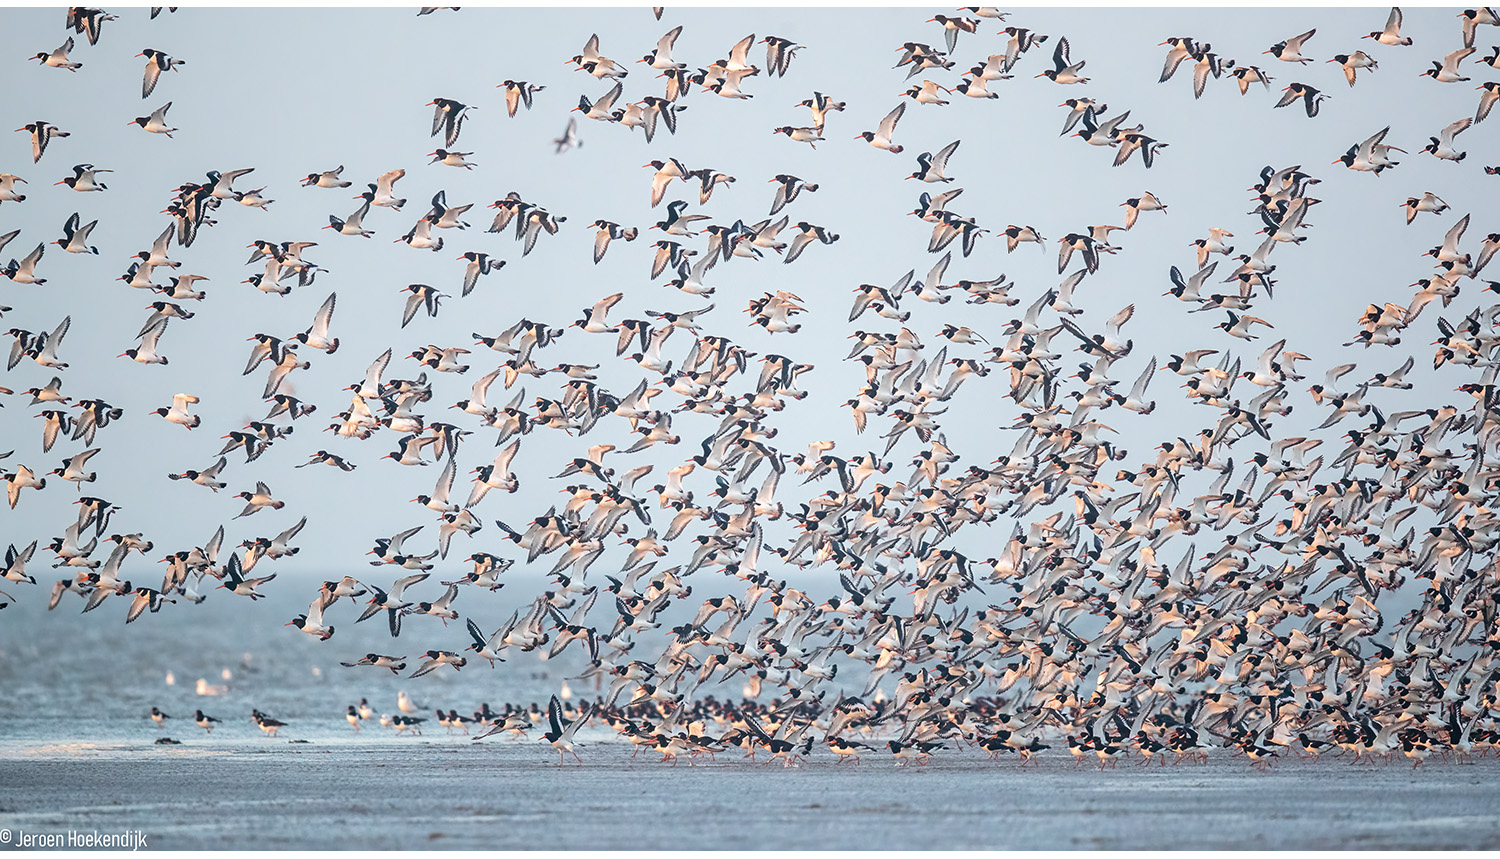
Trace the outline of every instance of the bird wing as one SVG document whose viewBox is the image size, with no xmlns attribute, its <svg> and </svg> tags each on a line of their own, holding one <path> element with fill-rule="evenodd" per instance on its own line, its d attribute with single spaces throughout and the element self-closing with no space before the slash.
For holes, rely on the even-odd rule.
<svg viewBox="0 0 1500 859">
<path fill-rule="evenodd" d="M 602 114 L 607 114 L 612 111 L 615 101 L 619 98 L 623 91 L 623 84 L 617 82 L 615 86 L 605 95 L 593 103 L 593 108 L 592 112 L 596 111 Z"/>
<path fill-rule="evenodd" d="M 1262 375 L 1272 375 L 1272 365 L 1276 357 L 1284 346 L 1286 341 L 1283 338 L 1270 346 L 1258 356 L 1257 367 L 1257 372 Z"/>
<path fill-rule="evenodd" d="M 173 395 L 173 404 L 171 408 L 172 412 L 182 415 L 186 415 L 188 411 L 188 405 L 199 403 L 199 398 L 194 395 L 182 393 L 178 393 Z"/>
<path fill-rule="evenodd" d="M 580 728 L 584 726 L 593 713 L 593 705 L 591 703 L 581 708 L 579 713 L 575 720 L 566 727 L 562 732 L 564 741 L 574 736 Z"/>
<path fill-rule="evenodd" d="M 482 404 L 485 400 L 488 389 L 494 381 L 502 372 L 504 368 L 498 368 L 475 382 L 471 389 L 471 402 Z"/>
<path fill-rule="evenodd" d="M 596 265 L 602 259 L 606 252 L 611 239 L 610 230 L 607 228 L 602 228 L 596 232 L 593 248 L 593 259 Z"/>
<path fill-rule="evenodd" d="M 763 541 L 763 535 L 758 522 L 753 525 L 747 546 L 740 560 L 739 573 L 746 578 L 753 576 L 758 564 Z"/>
<path fill-rule="evenodd" d="M 159 256 L 165 258 L 173 236 L 175 231 L 175 226 L 169 225 L 157 239 L 153 243 L 151 255 L 154 257 Z"/>
<path fill-rule="evenodd" d="M 1466 47 L 1450 53 L 1443 59 L 1442 71 L 1446 73 L 1456 75 L 1458 67 L 1462 61 L 1478 49 L 1474 47 Z"/>
<path fill-rule="evenodd" d="M 367 369 L 365 380 L 365 386 L 373 390 L 379 390 L 381 377 L 392 356 L 392 347 L 383 352 Z"/>
<path fill-rule="evenodd" d="M 1355 67 L 1347 63 L 1340 65 L 1346 78 L 1348 85 L 1352 87 L 1356 81 L 1356 75 L 1357 71 Z"/>
<path fill-rule="evenodd" d="M 1159 82 L 1166 82 L 1175 72 L 1180 63 L 1190 55 L 1188 51 L 1183 47 L 1179 45 L 1171 48 L 1165 59 Z"/>
<path fill-rule="evenodd" d="M 1108 319 L 1106 325 L 1106 330 L 1112 332 L 1117 335 L 1121 327 L 1131 319 L 1135 311 L 1135 304 L 1130 304 Z"/>
<path fill-rule="evenodd" d="M 1147 368 L 1135 382 L 1132 387 L 1129 396 L 1132 399 L 1140 400 L 1144 397 L 1145 392 L 1156 369 L 1156 358 L 1153 356 L 1150 361 Z"/>
<path fill-rule="evenodd" d="M 1470 222 L 1470 215 L 1466 213 L 1445 235 L 1441 251 L 1444 255 L 1453 256 L 1457 255 L 1457 245 Z"/>
<path fill-rule="evenodd" d="M 1286 45 L 1286 50 L 1291 53 L 1300 53 L 1301 45 L 1316 33 L 1316 27 L 1302 34 L 1287 40 Z"/>
<path fill-rule="evenodd" d="M 308 627 L 322 627 L 323 623 L 323 594 L 319 593 L 313 600 L 306 615 L 305 624 Z"/>
<path fill-rule="evenodd" d="M 1053 56 L 1053 60 L 1055 67 L 1055 71 L 1060 72 L 1067 68 L 1070 64 L 1070 46 L 1065 36 L 1060 38 L 1055 48 Z"/>
<path fill-rule="evenodd" d="M 1373 159 L 1373 155 L 1374 147 L 1380 144 L 1390 129 L 1389 125 L 1361 143 L 1358 150 L 1357 156 L 1359 160 L 1365 161 L 1369 161 Z"/>
<path fill-rule="evenodd" d="M 933 290 L 938 289 L 942 278 L 947 268 L 951 261 L 951 252 L 948 252 L 941 258 L 938 261 L 928 273 L 926 287 Z"/>
<path fill-rule="evenodd" d="M 283 531 L 274 538 L 273 543 L 284 546 L 300 532 L 304 528 L 307 523 L 307 517 L 303 516 L 295 525 Z"/>
<path fill-rule="evenodd" d="M 57 346 L 69 330 L 71 322 L 70 316 L 66 316 L 52 332 L 47 339 L 45 349 L 55 356 Z"/>
<path fill-rule="evenodd" d="M 318 311 L 311 327 L 308 332 L 311 337 L 318 339 L 326 339 L 334 310 L 336 301 L 336 293 L 330 293 Z"/>
<path fill-rule="evenodd" d="M 1500 100 L 1500 89 L 1491 87 L 1483 93 L 1474 118 L 1476 122 L 1482 121 L 1488 116 L 1497 100 Z"/>
<path fill-rule="evenodd" d="M 148 98 L 154 90 L 161 72 L 161 69 L 153 55 L 146 63 L 144 71 L 142 90 L 142 98 Z"/>
<path fill-rule="evenodd" d="M 668 32 L 659 39 L 657 43 L 656 50 L 659 58 L 669 56 L 675 41 L 682 32 L 683 27 L 679 25 Z"/>
<path fill-rule="evenodd" d="M 494 472 L 503 475 L 509 474 L 511 463 L 518 451 L 520 446 L 520 439 L 518 438 L 498 454 L 497 454 L 493 462 L 493 466 L 492 479 Z"/>
<path fill-rule="evenodd" d="M 1212 69 L 1212 65 L 1207 62 L 1199 62 L 1195 64 L 1193 71 L 1193 87 L 1195 98 L 1200 98 L 1205 90 L 1208 76 Z"/>
<path fill-rule="evenodd" d="M 224 571 L 224 576 L 231 588 L 237 585 L 243 581 L 242 563 L 238 552 L 233 552 L 225 566 Z"/>
<path fill-rule="evenodd" d="M 393 187 L 396 182 L 404 176 L 406 171 L 403 169 L 396 169 L 388 172 L 377 178 L 377 196 L 389 196 L 393 194 Z"/>
<path fill-rule="evenodd" d="M 804 248 L 813 241 L 813 236 L 806 231 L 802 231 L 793 237 L 784 259 L 784 263 L 790 263 L 796 260 Z"/>
<path fill-rule="evenodd" d="M 450 456 L 447 461 L 436 483 L 432 497 L 434 503 L 445 505 L 448 503 L 448 498 L 456 473 L 456 462 L 454 457 Z"/>
<path fill-rule="evenodd" d="M 407 576 L 396 580 L 393 584 L 388 596 L 388 601 L 393 602 L 399 602 L 403 597 L 404 590 L 413 585 L 420 583 L 431 575 L 425 572 Z"/>
<path fill-rule="evenodd" d="M 937 152 L 933 157 L 930 169 L 940 174 L 945 170 L 947 161 L 957 149 L 962 140 L 955 140 Z"/>
<path fill-rule="evenodd" d="M 1335 383 L 1337 379 L 1351 371 L 1357 366 L 1355 363 L 1347 363 L 1331 368 L 1325 375 L 1325 388 L 1331 388 Z"/>
<path fill-rule="evenodd" d="M 738 42 L 731 48 L 729 62 L 730 64 L 741 67 L 749 67 L 748 57 L 747 59 L 748 51 L 754 43 L 754 34 L 752 33 Z"/>
<path fill-rule="evenodd" d="M 592 314 L 597 316 L 601 320 L 607 316 L 608 311 L 623 298 L 623 293 L 615 293 L 599 300 L 592 306 Z"/>
<path fill-rule="evenodd" d="M 903 101 L 882 119 L 877 128 L 877 136 L 881 137 L 889 141 L 894 132 L 897 123 L 903 115 L 906 107 L 906 102 Z"/>
<path fill-rule="evenodd" d="M 1473 117 L 1464 117 L 1445 126 L 1440 133 L 1441 142 L 1444 147 L 1451 148 L 1455 137 L 1460 133 L 1467 129 L 1473 124 Z"/>
</svg>

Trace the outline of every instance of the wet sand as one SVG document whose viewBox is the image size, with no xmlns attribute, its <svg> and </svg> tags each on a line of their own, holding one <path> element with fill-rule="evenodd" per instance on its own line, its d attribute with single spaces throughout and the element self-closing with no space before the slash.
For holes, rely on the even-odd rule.
<svg viewBox="0 0 1500 859">
<path fill-rule="evenodd" d="M 1144 768 L 1123 760 L 1116 770 L 1077 767 L 1069 756 L 1049 753 L 1039 767 L 1020 770 L 1014 758 L 991 763 L 975 750 L 954 751 L 924 767 L 902 768 L 877 755 L 858 766 L 835 764 L 821 748 L 802 767 L 760 766 L 730 754 L 696 766 L 663 764 L 618 742 L 595 742 L 579 750 L 586 763 L 560 767 L 546 744 L 428 736 L 293 744 L 279 739 L 218 745 L 196 737 L 181 746 L 55 744 L 6 749 L 0 758 L 0 827 L 29 832 L 142 829 L 151 849 L 1164 849 L 1494 849 L 1500 846 L 1500 760 L 1489 758 L 1466 764 L 1433 760 L 1414 772 L 1406 762 L 1353 766 L 1337 759 L 1278 761 L 1269 774 L 1253 773 L 1244 759 L 1223 755 L 1205 765 Z"/>
</svg>

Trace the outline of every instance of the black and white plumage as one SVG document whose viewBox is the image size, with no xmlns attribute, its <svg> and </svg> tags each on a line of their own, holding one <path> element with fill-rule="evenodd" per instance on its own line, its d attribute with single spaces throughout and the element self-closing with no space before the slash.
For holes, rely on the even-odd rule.
<svg viewBox="0 0 1500 859">
<path fill-rule="evenodd" d="M 956 140 L 942 148 L 936 154 L 925 152 L 918 156 L 918 170 L 907 178 L 914 178 L 926 183 L 952 182 L 954 178 L 944 175 L 948 161 L 960 145 L 961 140 Z"/>
<path fill-rule="evenodd" d="M 1491 671 L 1494 458 L 1496 318 L 1479 275 L 1500 248 L 1480 206 L 1469 237 L 1463 187 L 1494 181 L 1437 129 L 1490 111 L 1493 89 L 1438 86 L 1474 74 L 1466 53 L 1417 86 L 1436 112 L 1434 159 L 1405 158 L 1398 187 L 1324 166 L 1348 146 L 1348 168 L 1382 175 L 1411 138 L 1392 73 L 1402 63 L 1400 10 L 1368 51 L 1336 55 L 1315 84 L 1365 71 L 1351 99 L 1335 96 L 1338 128 L 1264 110 L 1271 75 L 1179 35 L 1165 58 L 1122 29 L 1114 60 L 1091 56 L 1099 95 L 1041 102 L 1041 77 L 1082 82 L 1069 45 L 1097 52 L 1098 22 L 1077 19 L 1066 39 L 990 23 L 1005 13 L 979 7 L 937 18 L 949 48 L 981 46 L 957 104 L 943 108 L 957 57 L 912 41 L 869 84 L 911 73 L 913 162 L 868 155 L 837 127 L 846 104 L 816 91 L 800 121 L 791 99 L 833 85 L 868 119 L 883 113 L 838 27 L 799 29 L 809 47 L 767 36 L 765 70 L 749 66 L 753 36 L 716 62 L 679 28 L 629 78 L 590 41 L 568 100 L 515 80 L 501 84 L 512 120 L 436 160 L 476 171 L 441 170 L 370 137 L 345 153 L 328 134 L 260 135 L 256 147 L 300 146 L 291 176 L 258 172 L 283 200 L 272 214 L 203 152 L 213 129 L 134 141 L 162 161 L 74 166 L 69 190 L 0 173 L 0 198 L 25 258 L 8 263 L 12 374 L 34 403 L 0 394 L 16 427 L 14 459 L 0 455 L 17 525 L 1 607 L 125 596 L 134 636 L 164 600 L 184 624 L 210 575 L 238 596 L 313 599 L 288 573 L 364 539 L 323 506 L 397 511 L 371 563 L 394 566 L 390 591 L 352 579 L 324 583 L 295 627 L 324 639 L 346 595 L 415 644 L 406 656 L 346 653 L 347 665 L 427 675 L 462 659 L 429 616 L 462 621 L 478 657 L 524 667 L 567 650 L 612 704 L 554 718 L 537 706 L 480 716 L 492 725 L 617 732 L 645 747 L 700 757 L 735 745 L 777 758 L 861 752 L 856 730 L 891 740 L 897 763 L 1011 750 L 1025 758 L 1048 743 L 1100 758 L 1267 750 L 1358 735 L 1350 753 L 1439 750 L 1447 723 L 1459 758 L 1492 738 L 1481 694 Z M 323 192 L 359 186 L 355 215 L 328 228 L 435 251 L 467 215 L 441 192 L 414 225 L 395 187 L 437 192 L 425 169 L 459 195 L 502 193 L 490 232 L 468 231 L 460 297 L 427 285 L 458 285 L 454 259 L 334 239 L 320 250 L 305 240 L 330 211 Z M 99 304 L 69 298 L 92 274 L 94 242 L 101 258 L 133 250 L 127 286 L 162 291 L 147 320 L 99 318 Z M 1150 191 L 1126 199 L 1125 230 L 1098 222 L 1140 184 L 1100 183 L 1080 159 L 1100 146 L 1127 172 L 1143 164 L 1200 192 L 1171 211 Z M 217 544 L 174 535 L 194 517 L 246 516 L 285 500 L 220 568 Z M 540 128 L 605 89 L 617 94 L 579 109 L 601 123 L 560 175 Z M 210 254 L 249 242 L 257 287 L 197 290 Z M 135 586 L 144 560 L 96 551 L 112 515 L 132 553 L 153 540 L 169 549 L 162 588 Z M 144 413 L 183 389 L 200 393 L 160 417 L 223 426 L 225 452 L 200 460 L 193 438 Z M 1156 135 L 1164 103 L 1230 122 L 1165 144 Z M 249 370 L 271 362 L 266 385 L 222 376 L 218 355 L 256 329 Z M 461 96 L 463 57 L 433 55 L 408 73 Z M 54 524 L 56 569 L 18 561 L 74 494 L 86 502 Z M 666 239 L 646 250 L 630 244 L 649 202 L 666 205 Z M 1141 101 L 1138 89 L 1191 61 L 1193 90 Z M 841 64 L 838 80 L 802 79 L 787 63 L 795 51 Z M 134 86 L 139 61 L 96 50 L 86 65 Z M 523 256 L 476 296 L 478 279 L 498 266 L 502 231 L 523 244 Z M 1320 16 L 1320 32 L 1351 41 L 1379 20 Z M 403 291 L 403 322 L 423 336 L 368 362 L 398 332 L 390 291 Z M 1048 258 L 998 256 L 1030 241 L 1047 253 L 1043 231 L 1061 240 L 1057 281 Z M 65 107 L 126 119 L 85 87 L 60 96 Z M 502 585 L 520 598 L 511 621 L 480 635 Z M 1158 343 L 1169 328 L 1177 355 L 1133 361 L 1133 335 Z M 435 137 L 482 113 L 435 103 Z M 41 94 L 85 80 L 25 64 Z M 330 101 L 296 114 L 299 131 L 344 116 Z M 475 544 L 458 571 L 439 571 L 460 530 Z M 1277 19 L 1250 14 L 1241 36 L 1270 44 Z M 1250 139 L 1274 142 L 1275 166 L 1238 159 Z M 1315 114 L 1324 94 L 1295 83 L 1285 103 Z M 310 440 L 298 420 L 317 409 L 336 440 Z M 68 204 L 82 200 L 57 251 L 41 256 Z M 910 216 L 902 176 L 949 187 L 920 196 Z M 865 139 L 894 152 L 897 111 Z M 773 130 L 810 147 L 737 145 Z M 68 160 L 100 157 L 76 126 Z M 274 482 L 237 504 L 218 489 Z M 694 123 L 656 144 L 655 121 Z M 458 671 L 423 682 L 477 689 Z M 1209 89 L 1227 71 L 1246 97 Z M 195 65 L 210 88 L 228 62 Z M 64 341 L 57 303 L 80 319 Z M 1000 135 L 957 141 L 992 119 Z M 151 464 L 139 484 L 120 462 Z M 878 435 L 882 451 L 842 448 Z M 534 575 L 504 575 L 524 555 Z M 391 113 L 420 121 L 410 98 Z M 913 39 L 940 29 L 911 19 Z M 329 91 L 359 93 L 346 74 Z"/>
<path fill-rule="evenodd" d="M 565 720 L 561 703 L 555 695 L 549 700 L 547 711 L 549 730 L 541 737 L 559 751 L 559 767 L 564 763 L 564 754 L 572 754 L 579 763 L 583 762 L 574 749 L 574 739 L 579 729 L 586 724 L 593 711 L 591 706 L 585 706 L 571 722 Z"/>
<path fill-rule="evenodd" d="M 38 120 L 24 126 L 16 131 L 29 131 L 31 135 L 31 145 L 34 163 L 38 162 L 47 149 L 52 139 L 71 136 L 69 132 L 64 131 L 49 122 Z"/>
<path fill-rule="evenodd" d="M 479 277 L 500 269 L 506 264 L 506 260 L 494 259 L 484 252 L 469 251 L 458 257 L 468 262 L 465 270 L 461 297 L 467 297 L 477 284 Z"/>
<path fill-rule="evenodd" d="M 178 67 L 185 64 L 185 61 L 171 57 L 163 52 L 148 48 L 135 56 L 147 58 L 144 73 L 142 87 L 142 98 L 148 98 L 154 91 L 162 73 L 174 70 Z"/>
<path fill-rule="evenodd" d="M 1072 63 L 1070 53 L 1070 46 L 1066 37 L 1060 37 L 1054 47 L 1053 60 L 1053 68 L 1040 73 L 1035 77 L 1046 77 L 1056 83 L 1063 84 L 1080 84 L 1087 83 L 1089 79 L 1078 74 L 1086 64 L 1086 60 Z"/>
<path fill-rule="evenodd" d="M 899 154 L 905 147 L 891 142 L 896 126 L 904 114 L 907 102 L 902 101 L 878 123 L 876 131 L 866 131 L 857 136 L 857 139 L 863 139 L 874 147 L 885 150 L 894 154 Z"/>
<path fill-rule="evenodd" d="M 507 112 L 510 117 L 515 117 L 520 106 L 524 105 L 527 110 L 531 110 L 533 106 L 534 94 L 546 88 L 545 86 L 531 84 L 527 82 L 507 79 L 497 86 L 506 89 L 505 93 Z"/>
<path fill-rule="evenodd" d="M 443 136 L 444 146 L 449 149 L 454 146 L 461 132 L 464 119 L 473 107 L 451 99 L 439 97 L 426 104 L 434 107 L 434 112 L 430 137 L 436 137 L 440 132 Z"/>
<path fill-rule="evenodd" d="M 1274 107 L 1280 108 L 1293 104 L 1299 99 L 1303 100 L 1303 106 L 1307 116 L 1311 118 L 1317 116 L 1322 102 L 1328 97 L 1317 89 L 1309 85 L 1301 83 L 1293 83 L 1284 88 L 1284 94 Z"/>
</svg>

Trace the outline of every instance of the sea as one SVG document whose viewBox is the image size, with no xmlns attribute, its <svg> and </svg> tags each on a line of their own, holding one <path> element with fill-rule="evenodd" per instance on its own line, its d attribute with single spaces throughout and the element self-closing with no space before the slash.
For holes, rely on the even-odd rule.
<svg viewBox="0 0 1500 859">
<path fill-rule="evenodd" d="M 79 833 L 132 833 L 144 849 L 864 850 L 869 849 L 1500 849 L 1500 760 L 1360 763 L 1333 758 L 1276 760 L 1265 773 L 1225 750 L 1200 765 L 1079 764 L 1057 744 L 1024 768 L 1013 755 L 993 761 L 979 748 L 940 749 L 925 766 L 901 766 L 886 752 L 843 763 L 821 746 L 795 767 L 744 759 L 736 749 L 703 761 L 664 761 L 595 726 L 579 732 L 578 763 L 539 739 L 497 735 L 484 740 L 437 725 L 432 711 L 539 704 L 554 694 L 593 698 L 600 692 L 579 676 L 587 662 L 575 645 L 554 661 L 522 653 L 492 667 L 482 659 L 410 679 L 423 648 L 463 651 L 469 641 L 462 622 L 410 616 L 394 639 L 380 617 L 356 624 L 357 608 L 345 599 L 327 611 L 335 636 L 324 642 L 281 624 L 305 610 L 317 583 L 277 582 L 256 602 L 216 590 L 201 606 L 168 605 L 125 626 L 125 601 L 112 597 L 88 615 L 74 594 L 49 613 L 31 599 L 0 614 L 0 851 Z M 377 713 L 396 714 L 401 691 L 422 708 L 421 734 L 364 723 L 357 733 L 344 718 L 347 707 L 366 699 Z M 488 633 L 537 590 L 518 586 L 515 606 L 492 594 L 494 615 L 478 621 Z M 406 671 L 341 666 L 369 652 L 407 657 Z M 286 723 L 275 738 L 265 735 L 249 718 L 256 708 Z M 738 678 L 703 692 L 736 699 L 745 692 Z M 193 723 L 196 709 L 222 720 L 210 734 Z M 160 726 L 149 717 L 152 706 L 171 716 Z"/>
</svg>

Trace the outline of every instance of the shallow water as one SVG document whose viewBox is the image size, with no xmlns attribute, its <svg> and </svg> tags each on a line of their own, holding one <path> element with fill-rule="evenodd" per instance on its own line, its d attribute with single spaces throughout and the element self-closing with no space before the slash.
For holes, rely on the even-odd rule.
<svg viewBox="0 0 1500 859">
<path fill-rule="evenodd" d="M 367 697 L 378 712 L 396 713 L 397 690 L 406 690 L 423 706 L 471 712 L 482 704 L 542 702 L 585 665 L 576 649 L 549 663 L 523 653 L 492 669 L 483 661 L 410 679 L 420 648 L 463 649 L 469 641 L 461 624 L 412 617 L 397 640 L 376 619 L 355 625 L 356 608 L 344 601 L 327 613 L 338 632 L 326 643 L 275 624 L 304 610 L 316 583 L 295 581 L 254 603 L 219 592 L 199 607 L 170 606 L 125 628 L 122 602 L 80 617 L 76 597 L 52 612 L 6 612 L 0 633 L 0 828 L 37 833 L 142 829 L 151 848 L 753 849 L 1070 848 L 1500 848 L 1500 759 L 1479 759 L 1471 765 L 1433 760 L 1415 772 L 1404 761 L 1352 767 L 1337 759 L 1278 761 L 1269 775 L 1253 772 L 1244 758 L 1221 752 L 1205 766 L 1080 768 L 1064 752 L 1046 752 L 1040 767 L 1021 770 L 1013 757 L 991 762 L 975 748 L 942 751 L 925 767 L 897 767 L 888 756 L 872 754 L 860 765 L 840 764 L 820 745 L 801 767 L 761 766 L 730 752 L 697 766 L 662 764 L 597 726 L 580 731 L 582 765 L 558 767 L 555 751 L 533 738 L 492 737 L 481 743 L 428 722 L 423 736 L 401 735 L 373 724 L 356 734 L 343 717 L 346 706 Z M 398 677 L 382 669 L 340 667 L 368 651 L 407 656 L 411 666 Z M 481 627 L 494 628 L 513 610 L 505 590 L 489 596 Z M 277 738 L 266 737 L 248 718 L 253 706 L 287 723 Z M 190 721 L 198 707 L 224 721 L 208 735 Z M 740 695 L 738 680 L 704 690 L 722 697 Z M 174 717 L 160 728 L 147 716 L 154 705 Z M 225 689 L 197 695 L 197 679 Z M 574 679 L 574 692 L 593 697 L 592 687 Z M 177 747 L 153 744 L 162 735 L 182 741 Z"/>
<path fill-rule="evenodd" d="M 296 727 L 285 736 L 295 738 L 326 727 L 348 731 L 344 708 L 366 697 L 378 712 L 397 713 L 397 691 L 406 689 L 430 717 L 437 706 L 471 715 L 483 703 L 546 701 L 569 675 L 575 675 L 587 665 L 576 645 L 553 662 L 539 661 L 539 652 L 519 654 L 492 669 L 483 659 L 471 661 L 460 673 L 447 666 L 415 680 L 407 677 L 421 663 L 420 652 L 434 648 L 463 652 L 470 642 L 463 622 L 421 617 L 407 618 L 399 639 L 390 637 L 384 615 L 356 624 L 360 609 L 344 598 L 325 613 L 337 631 L 325 642 L 280 624 L 307 610 L 319 580 L 294 577 L 255 602 L 217 590 L 202 605 L 170 605 L 125 627 L 125 601 L 112 597 L 88 615 L 79 615 L 84 602 L 72 594 L 51 613 L 31 604 L 0 618 L 0 738 L 12 743 L 150 742 L 163 732 L 148 717 L 153 706 L 174 717 L 167 724 L 173 737 L 201 732 L 190 720 L 197 708 L 226 722 L 214 736 L 254 738 L 261 733 L 248 719 L 254 707 Z M 486 597 L 476 620 L 487 633 L 500 626 L 519 602 L 531 600 L 538 591 L 521 582 Z M 385 669 L 341 667 L 369 652 L 407 657 L 408 668 L 398 676 Z M 216 694 L 198 695 L 199 678 Z"/>
<path fill-rule="evenodd" d="M 221 740 L 187 736 L 184 747 L 77 745 L 6 753 L 0 759 L 0 826 L 26 832 L 141 829 L 152 848 L 521 849 L 1011 849 L 1042 848 L 1385 849 L 1494 848 L 1500 845 L 1500 819 L 1494 812 L 1500 761 L 1485 759 L 1469 765 L 1432 761 L 1415 772 L 1401 762 L 1355 768 L 1336 760 L 1279 762 L 1268 774 L 1254 773 L 1243 759 L 1220 758 L 1202 766 L 1079 768 L 1065 755 L 1046 755 L 1039 767 L 1020 770 L 1014 758 L 991 763 L 978 751 L 956 751 L 923 767 L 901 767 L 875 756 L 858 765 L 832 763 L 825 754 L 800 767 L 762 766 L 728 754 L 697 766 L 661 764 L 619 742 L 595 742 L 580 750 L 585 763 L 562 766 L 542 743 L 434 737 L 350 743 Z"/>
</svg>

